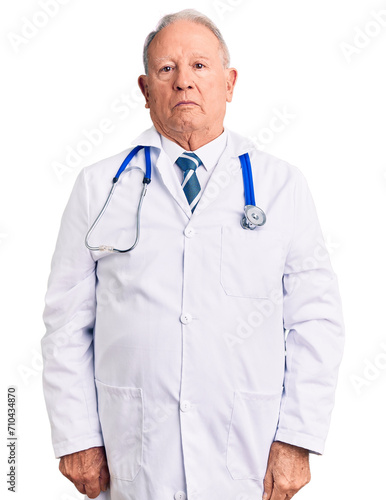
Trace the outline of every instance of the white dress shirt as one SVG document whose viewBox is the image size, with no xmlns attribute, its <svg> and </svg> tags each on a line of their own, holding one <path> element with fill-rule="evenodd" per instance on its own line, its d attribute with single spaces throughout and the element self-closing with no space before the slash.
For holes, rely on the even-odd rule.
<svg viewBox="0 0 386 500">
<path fill-rule="evenodd" d="M 196 172 L 201 188 L 201 193 L 203 192 L 208 181 L 212 173 L 227 145 L 227 132 L 225 129 L 220 136 L 194 151 L 189 151 L 194 153 L 199 157 L 203 164 L 197 168 Z M 181 146 L 160 134 L 162 147 L 170 159 L 180 183 L 182 185 L 183 177 L 183 172 L 179 166 L 175 163 L 179 156 L 187 150 L 183 149 Z"/>
</svg>

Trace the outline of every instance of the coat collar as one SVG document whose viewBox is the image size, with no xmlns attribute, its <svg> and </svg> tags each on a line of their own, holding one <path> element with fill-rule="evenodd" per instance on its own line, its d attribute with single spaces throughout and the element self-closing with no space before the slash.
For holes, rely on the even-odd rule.
<svg viewBox="0 0 386 500">
<path fill-rule="evenodd" d="M 171 160 L 162 148 L 161 137 L 158 131 L 152 126 L 137 137 L 132 143 L 135 145 L 149 146 L 156 149 L 156 157 L 158 157 L 155 165 L 161 177 L 164 184 L 174 199 L 186 215 L 188 219 L 194 219 L 202 213 L 215 199 L 213 196 L 206 196 L 205 193 L 210 187 L 211 183 L 216 183 L 216 176 L 221 175 L 221 171 L 226 170 L 231 162 L 234 163 L 240 155 L 244 154 L 256 149 L 252 141 L 247 138 L 227 129 L 227 145 L 205 188 L 200 201 L 192 214 L 185 195 L 178 179 L 172 167 Z"/>
</svg>

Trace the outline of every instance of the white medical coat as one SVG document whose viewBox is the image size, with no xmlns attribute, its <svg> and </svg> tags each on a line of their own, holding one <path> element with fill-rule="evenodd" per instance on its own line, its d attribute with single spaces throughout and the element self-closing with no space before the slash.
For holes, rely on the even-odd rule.
<svg viewBox="0 0 386 500">
<path fill-rule="evenodd" d="M 111 480 L 109 490 L 97 498 L 105 500 L 240 500 L 260 498 L 271 441 L 278 440 L 300 446 L 321 455 L 328 430 L 344 337 L 338 288 L 306 181 L 297 168 L 255 148 L 250 141 L 228 130 L 228 143 L 193 215 L 167 154 L 162 150 L 158 132 L 152 127 L 137 138 L 135 144 L 151 146 L 152 178 L 142 207 L 140 244 L 130 253 L 89 252 L 84 243 L 85 234 L 104 204 L 113 177 L 129 150 L 83 169 L 78 176 L 62 219 L 47 290 L 44 317 L 47 330 L 41 342 L 44 360 L 43 383 L 56 457 L 95 446 L 106 447 Z M 133 169 L 122 174 L 109 207 L 91 237 L 90 244 L 128 248 L 134 241 L 137 205 L 142 185 L 142 172 Z M 267 214 L 267 223 L 253 231 L 242 229 L 240 222 L 244 206 L 244 188 L 238 155 L 250 154 L 257 203 Z M 130 163 L 145 170 L 144 149 Z"/>
</svg>

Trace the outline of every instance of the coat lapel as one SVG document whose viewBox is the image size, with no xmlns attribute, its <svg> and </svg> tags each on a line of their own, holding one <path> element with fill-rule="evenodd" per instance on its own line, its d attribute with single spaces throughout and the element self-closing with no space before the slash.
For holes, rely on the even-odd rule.
<svg viewBox="0 0 386 500">
<path fill-rule="evenodd" d="M 232 185 L 236 177 L 242 175 L 239 156 L 250 151 L 255 148 L 254 144 L 247 139 L 233 132 L 228 129 L 228 138 L 226 147 L 211 175 L 192 217 L 195 218 L 205 211 L 219 196 L 226 196 L 226 192 Z"/>
<path fill-rule="evenodd" d="M 158 149 L 158 157 L 155 162 L 152 154 L 152 167 L 155 167 L 165 187 L 189 220 L 192 215 L 188 202 L 174 170 L 170 160 L 166 153 L 162 150 L 160 136 L 154 126 L 153 126 L 135 139 L 132 144 L 137 145 L 150 146 Z"/>
<path fill-rule="evenodd" d="M 173 168 L 173 166 L 170 159 L 162 149 L 155 165 L 161 178 L 164 185 L 181 209 L 184 212 L 188 219 L 190 219 L 192 215 L 187 199 Z"/>
</svg>

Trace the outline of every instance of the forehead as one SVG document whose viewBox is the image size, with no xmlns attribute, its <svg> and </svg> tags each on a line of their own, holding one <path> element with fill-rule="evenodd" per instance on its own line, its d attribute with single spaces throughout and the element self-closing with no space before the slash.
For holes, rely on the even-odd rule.
<svg viewBox="0 0 386 500">
<path fill-rule="evenodd" d="M 149 45 L 148 54 L 149 62 L 155 61 L 160 58 L 164 58 L 194 55 L 200 54 L 209 58 L 220 58 L 220 45 L 219 41 L 212 31 L 204 25 L 194 22 L 182 20 L 174 23 L 164 28 L 157 34 Z"/>
</svg>

